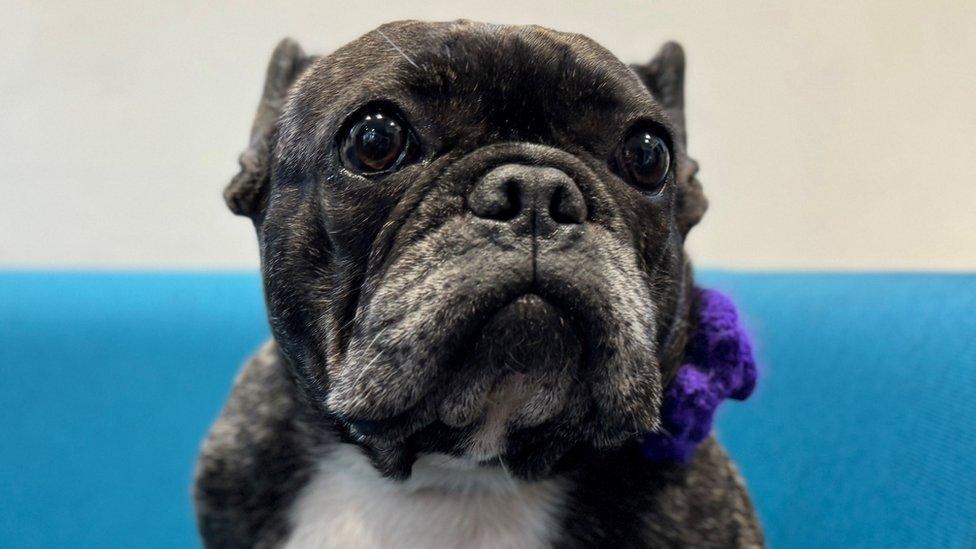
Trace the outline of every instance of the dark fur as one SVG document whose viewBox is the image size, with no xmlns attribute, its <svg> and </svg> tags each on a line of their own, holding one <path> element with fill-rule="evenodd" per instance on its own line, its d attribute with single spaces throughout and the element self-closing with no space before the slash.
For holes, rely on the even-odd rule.
<svg viewBox="0 0 976 549">
<path fill-rule="evenodd" d="M 307 57 L 293 42 L 284 41 L 274 54 L 249 148 L 241 157 L 242 170 L 225 192 L 232 211 L 252 217 L 259 237 L 269 317 L 276 342 L 246 367 L 221 418 L 205 444 L 198 470 L 196 496 L 203 538 L 211 546 L 272 545 L 288 532 L 283 513 L 307 477 L 308 464 L 340 440 L 361 445 L 382 473 L 394 479 L 406 476 L 418 451 L 462 453 L 492 385 L 509 373 L 499 353 L 522 365 L 525 382 L 560 396 L 525 408 L 526 419 L 512 424 L 503 461 L 516 475 L 528 479 L 563 474 L 574 486 L 560 546 L 740 546 L 761 544 L 762 538 L 746 494 L 733 466 L 714 440 L 704 443 L 689 466 L 654 466 L 639 455 L 635 436 L 658 428 L 661 391 L 677 367 L 693 323 L 689 298 L 693 278 L 683 250 L 684 238 L 706 210 L 694 163 L 685 153 L 682 51 L 669 43 L 650 64 L 629 68 L 589 39 L 536 27 L 506 27 L 463 22 L 439 24 L 403 22 L 383 26 L 322 59 Z M 546 219 L 502 224 L 470 216 L 487 173 L 506 164 L 533 175 L 529 166 L 555 168 L 570 177 L 585 211 L 585 224 L 546 225 Z M 335 155 L 335 135 L 348 115 L 377 98 L 396 104 L 415 127 L 423 150 L 420 162 L 376 180 L 345 171 Z M 627 129 L 638 120 L 664 129 L 675 159 L 669 181 L 660 195 L 642 193 L 619 178 L 608 162 Z"/>
</svg>

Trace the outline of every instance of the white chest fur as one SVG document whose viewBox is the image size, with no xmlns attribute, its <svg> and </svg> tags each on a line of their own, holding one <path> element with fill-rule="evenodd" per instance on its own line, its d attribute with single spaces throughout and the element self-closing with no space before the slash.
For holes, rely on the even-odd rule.
<svg viewBox="0 0 976 549">
<path fill-rule="evenodd" d="M 458 460 L 444 456 L 423 456 L 418 460 L 408 481 L 397 482 L 382 478 L 356 446 L 343 444 L 323 460 L 309 483 L 298 496 L 290 512 L 292 531 L 285 546 L 294 549 L 319 548 L 493 548 L 491 549 L 549 547 L 558 526 L 566 490 L 565 484 L 557 479 L 525 484 L 514 480 L 502 471 L 473 468 Z"/>
</svg>

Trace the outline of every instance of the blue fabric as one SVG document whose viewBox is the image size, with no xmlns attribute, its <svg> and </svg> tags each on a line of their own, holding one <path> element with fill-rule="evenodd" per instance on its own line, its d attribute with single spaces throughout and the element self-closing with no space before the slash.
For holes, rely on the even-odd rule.
<svg viewBox="0 0 976 549">
<path fill-rule="evenodd" d="M 904 275 L 762 274 L 702 272 L 699 281 L 732 295 L 751 330 L 763 371 L 755 394 L 746 403 L 730 402 L 720 409 L 717 430 L 749 482 L 772 547 L 976 547 L 976 275 Z M 0 547 L 193 547 L 197 543 L 188 487 L 198 443 L 223 402 L 239 363 L 267 337 L 259 280 L 255 274 L 86 274 L 6 273 L 0 281 Z"/>
</svg>

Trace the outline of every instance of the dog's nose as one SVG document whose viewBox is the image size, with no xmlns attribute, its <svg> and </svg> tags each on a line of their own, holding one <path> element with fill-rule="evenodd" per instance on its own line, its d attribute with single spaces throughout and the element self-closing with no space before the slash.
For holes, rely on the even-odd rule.
<svg viewBox="0 0 976 549">
<path fill-rule="evenodd" d="M 572 178 L 562 170 L 553 167 L 516 164 L 505 164 L 489 171 L 474 185 L 467 198 L 467 206 L 472 213 L 480 218 L 501 221 L 529 220 L 532 226 L 557 224 L 581 224 L 586 220 L 587 212 L 586 202 L 581 191 Z"/>
</svg>

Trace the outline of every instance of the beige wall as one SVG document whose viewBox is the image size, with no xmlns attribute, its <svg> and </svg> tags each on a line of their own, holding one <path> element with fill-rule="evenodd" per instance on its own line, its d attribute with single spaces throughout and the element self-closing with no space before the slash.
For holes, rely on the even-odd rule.
<svg viewBox="0 0 976 549">
<path fill-rule="evenodd" d="M 318 0 L 271 7 L 269 2 L 0 2 L 0 266 L 175 267 L 237 267 L 257 264 L 249 223 L 231 216 L 222 206 L 219 191 L 236 169 L 235 158 L 245 143 L 266 57 L 280 36 L 292 35 L 310 51 L 326 52 L 387 20 L 406 18 L 449 19 L 462 17 L 499 22 L 533 22 L 590 35 L 628 61 L 645 60 L 668 38 L 682 41 L 689 57 L 688 92 L 690 150 L 699 160 L 712 209 L 690 239 L 696 260 L 707 266 L 762 268 L 976 269 L 976 2 L 591 2 L 493 0 L 489 2 L 333 2 Z"/>
</svg>

